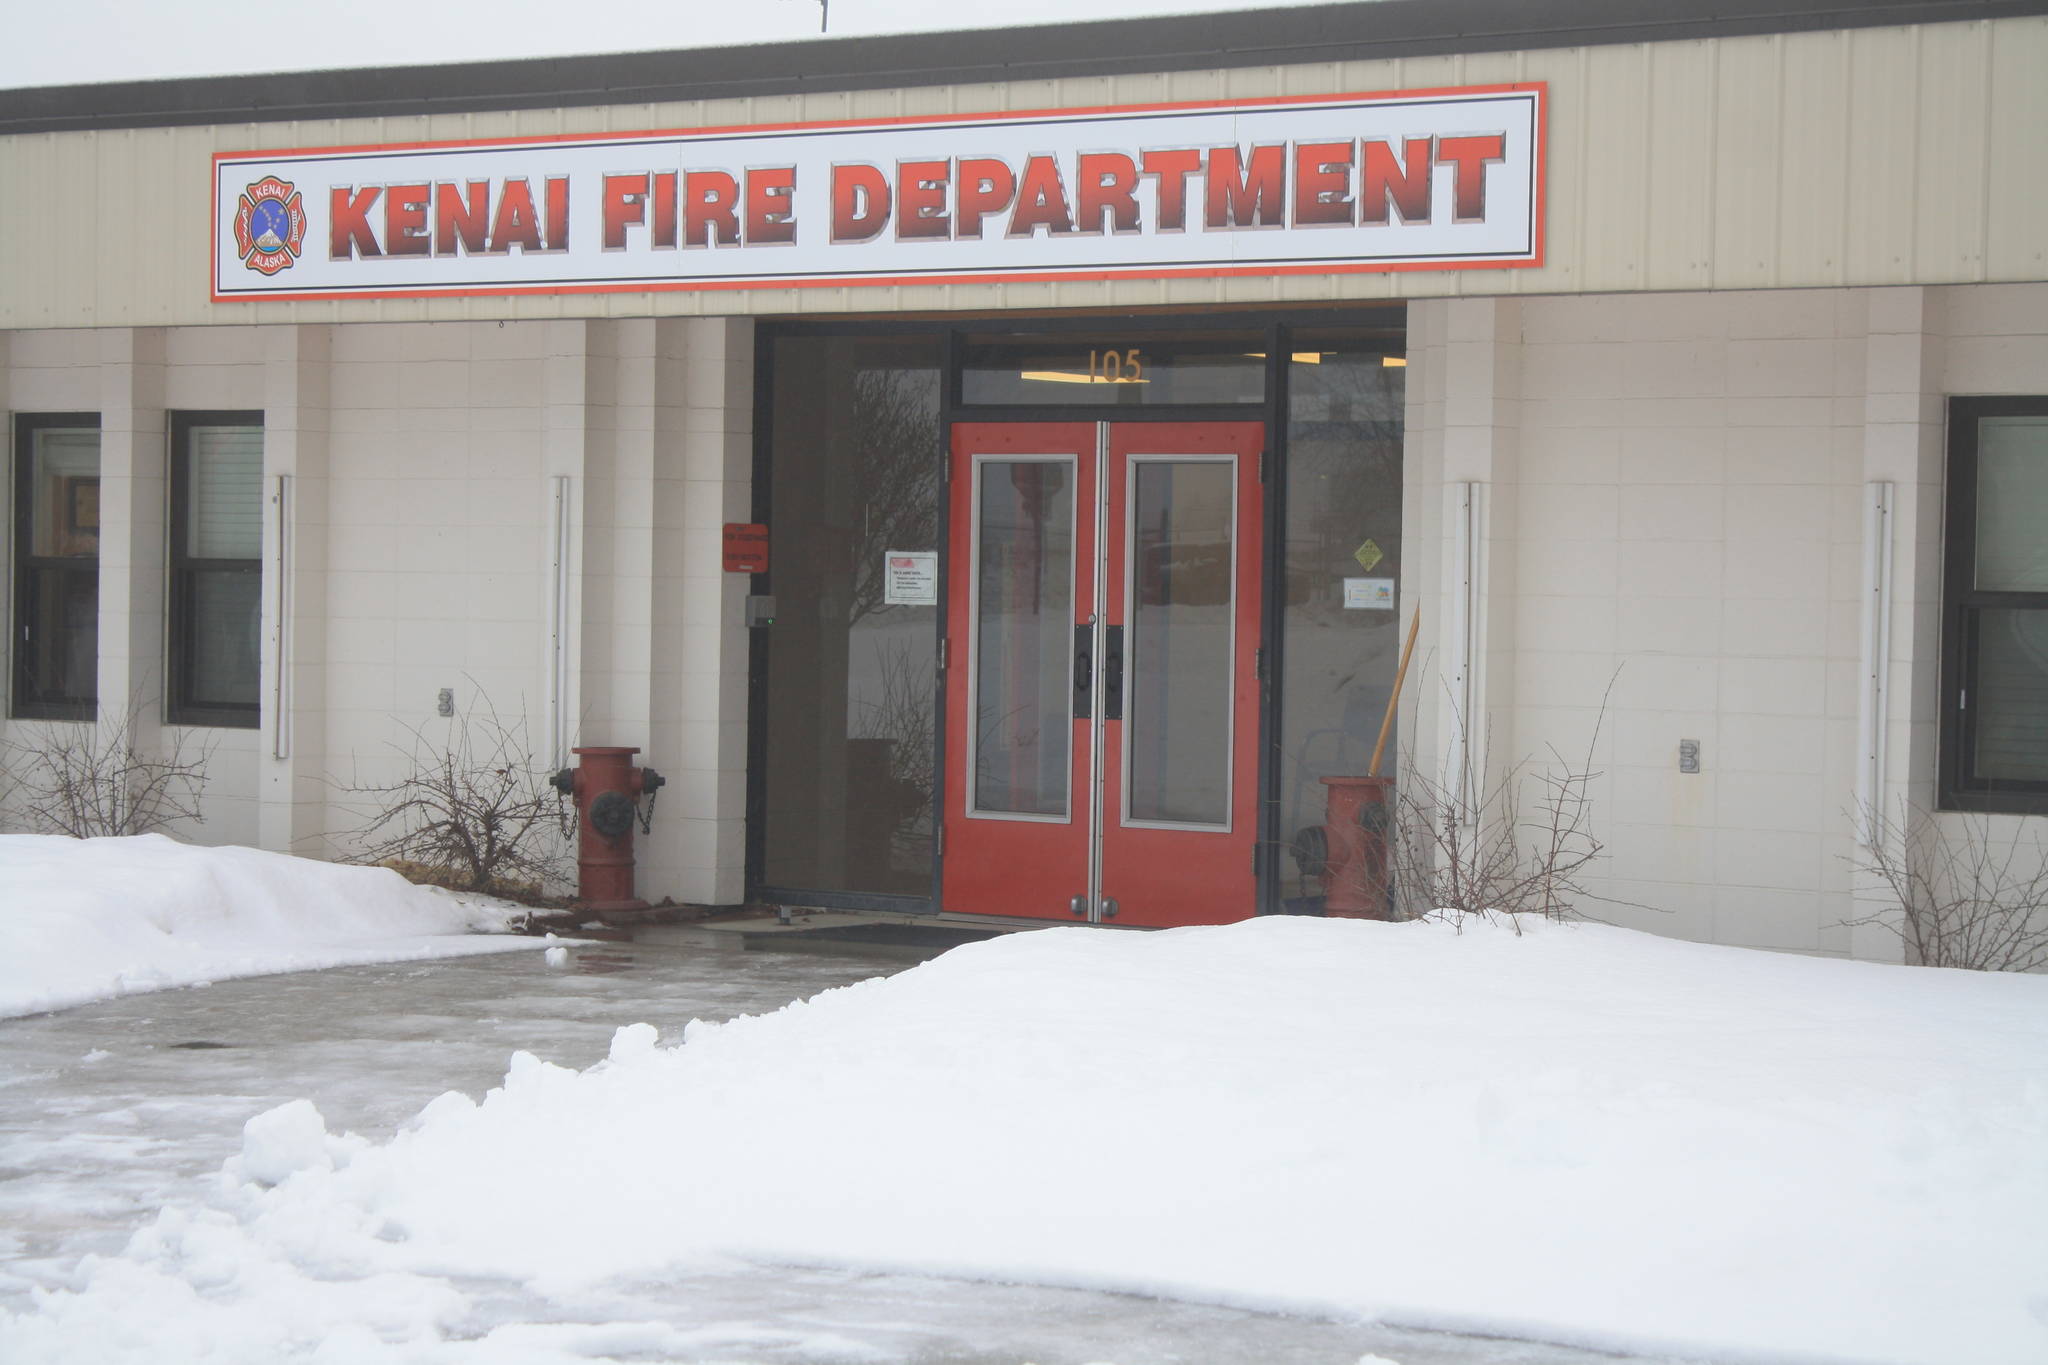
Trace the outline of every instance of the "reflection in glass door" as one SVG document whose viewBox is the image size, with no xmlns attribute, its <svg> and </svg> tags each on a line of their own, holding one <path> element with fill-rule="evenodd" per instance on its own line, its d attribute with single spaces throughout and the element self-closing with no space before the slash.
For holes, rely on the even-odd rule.
<svg viewBox="0 0 2048 1365">
<path fill-rule="evenodd" d="M 972 808 L 976 814 L 1065 818 L 1069 809 L 1072 735 L 1068 681 L 1069 622 L 1073 619 L 1075 461 L 1071 456 L 977 459 L 974 465 L 973 646 L 971 679 L 973 725 L 969 733 Z"/>
<path fill-rule="evenodd" d="M 1132 565 L 1125 584 L 1127 702 L 1124 720 L 1125 822 L 1227 828 L 1230 814 L 1234 592 L 1235 466 L 1231 457 L 1198 458 L 1154 455 L 1129 459 L 1125 508 Z"/>
</svg>

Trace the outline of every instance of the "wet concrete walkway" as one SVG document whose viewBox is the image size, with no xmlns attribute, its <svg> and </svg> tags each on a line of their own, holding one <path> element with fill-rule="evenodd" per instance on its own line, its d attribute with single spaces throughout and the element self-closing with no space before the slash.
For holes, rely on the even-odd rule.
<svg viewBox="0 0 2048 1365">
<path fill-rule="evenodd" d="M 25 1310 L 33 1285 L 60 1285 L 81 1254 L 112 1254 L 165 1203 L 203 1201 L 207 1181 L 239 1147 L 244 1121 L 291 1098 L 311 1098 L 332 1128 L 380 1139 L 449 1088 L 478 1096 L 501 1081 L 509 1054 L 522 1049 L 564 1066 L 585 1067 L 603 1058 L 616 1027 L 645 1020 L 672 1041 L 691 1019 L 722 1020 L 907 967 L 902 957 L 860 953 L 710 952 L 627 944 L 577 946 L 555 967 L 536 952 L 264 977 L 123 999 L 0 1023 L 0 1308 Z M 704 1343 L 698 1362 L 915 1362 L 919 1365 L 1168 1365 L 1354 1365 L 1369 1354 L 1403 1365 L 1585 1365 L 1619 1358 L 1536 1344 L 1453 1337 L 1120 1295 L 811 1268 L 737 1267 L 729 1272 L 608 1288 L 569 1307 L 532 1298 L 513 1286 L 492 1300 L 492 1321 L 668 1321 Z M 621 1159 L 660 1160 L 622 1140 Z"/>
</svg>

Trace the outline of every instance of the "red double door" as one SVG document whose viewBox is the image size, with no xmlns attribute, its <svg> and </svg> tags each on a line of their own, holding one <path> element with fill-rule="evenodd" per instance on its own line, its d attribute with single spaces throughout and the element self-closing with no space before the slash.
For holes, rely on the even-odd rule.
<svg viewBox="0 0 2048 1365">
<path fill-rule="evenodd" d="M 953 912 L 1151 926 L 1231 922 L 1254 913 L 1262 426 L 1259 422 L 958 424 L 953 428 L 942 907 Z"/>
</svg>

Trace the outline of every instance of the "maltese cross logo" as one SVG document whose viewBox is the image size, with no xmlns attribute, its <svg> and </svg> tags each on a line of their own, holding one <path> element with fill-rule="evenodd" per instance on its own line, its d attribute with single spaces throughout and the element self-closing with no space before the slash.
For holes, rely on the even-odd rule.
<svg viewBox="0 0 2048 1365">
<path fill-rule="evenodd" d="M 270 176 L 248 185 L 238 201 L 234 224 L 238 254 L 248 268 L 268 277 L 290 267 L 300 255 L 306 230 L 306 221 L 302 198 L 292 183 Z"/>
</svg>

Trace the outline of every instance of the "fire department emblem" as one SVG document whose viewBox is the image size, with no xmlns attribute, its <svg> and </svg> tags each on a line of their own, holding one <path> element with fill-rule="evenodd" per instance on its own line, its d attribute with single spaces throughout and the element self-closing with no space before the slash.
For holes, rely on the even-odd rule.
<svg viewBox="0 0 2048 1365">
<path fill-rule="evenodd" d="M 292 183 L 270 176 L 248 185 L 240 197 L 233 224 L 238 252 L 246 267 L 268 277 L 289 268 L 300 255 L 306 230 L 306 220 L 302 199 Z"/>
</svg>

